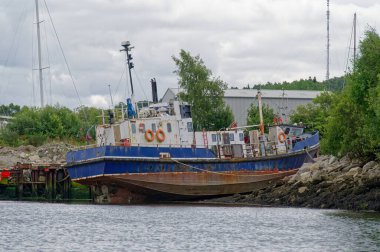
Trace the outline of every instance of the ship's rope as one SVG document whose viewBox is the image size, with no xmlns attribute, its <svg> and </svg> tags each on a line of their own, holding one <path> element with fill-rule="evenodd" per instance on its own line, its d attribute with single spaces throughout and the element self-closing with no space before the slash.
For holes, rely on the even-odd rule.
<svg viewBox="0 0 380 252">
<path fill-rule="evenodd" d="M 310 154 L 306 148 L 305 151 L 310 158 L 312 163 L 315 163 L 316 162 L 312 156 Z"/>
<path fill-rule="evenodd" d="M 225 175 L 229 176 L 244 177 L 249 177 L 261 175 L 263 174 L 248 174 L 244 175 L 242 174 L 238 174 L 223 172 L 219 172 L 211 171 L 204 169 L 203 169 L 193 166 L 186 164 L 174 159 L 169 159 L 172 160 L 172 161 L 187 167 L 204 172 L 213 173 L 211 174 Z"/>
</svg>

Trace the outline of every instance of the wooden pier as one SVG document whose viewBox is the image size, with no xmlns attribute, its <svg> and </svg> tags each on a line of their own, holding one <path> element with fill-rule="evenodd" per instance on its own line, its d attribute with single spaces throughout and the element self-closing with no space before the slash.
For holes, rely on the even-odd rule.
<svg viewBox="0 0 380 252">
<path fill-rule="evenodd" d="M 77 198 L 84 200 L 91 198 L 90 191 L 88 188 L 78 185 L 73 184 L 70 179 L 69 175 L 65 168 L 60 164 L 23 164 L 19 163 L 9 169 L 4 169 L 0 170 L 0 174 L 4 175 L 0 180 L 0 198 L 5 199 L 49 201 L 69 201 Z"/>
</svg>

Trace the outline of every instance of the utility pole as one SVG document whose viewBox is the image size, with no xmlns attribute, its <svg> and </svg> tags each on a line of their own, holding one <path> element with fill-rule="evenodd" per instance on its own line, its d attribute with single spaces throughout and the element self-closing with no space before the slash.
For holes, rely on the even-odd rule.
<svg viewBox="0 0 380 252">
<path fill-rule="evenodd" d="M 326 80 L 329 80 L 329 74 L 330 76 L 329 69 L 329 58 L 330 42 L 329 25 L 330 19 L 329 2 L 329 0 L 327 0 L 327 14 L 326 12 L 327 16 L 327 62 L 326 69 L 327 67 L 326 74 Z"/>
<path fill-rule="evenodd" d="M 35 0 L 36 10 L 37 33 L 38 49 L 38 53 L 39 69 L 38 67 L 39 73 L 40 92 L 41 104 L 41 108 L 44 107 L 44 100 L 43 81 L 42 69 L 41 56 L 41 50 L 40 31 L 40 26 L 39 13 L 38 4 L 38 0 Z"/>
</svg>

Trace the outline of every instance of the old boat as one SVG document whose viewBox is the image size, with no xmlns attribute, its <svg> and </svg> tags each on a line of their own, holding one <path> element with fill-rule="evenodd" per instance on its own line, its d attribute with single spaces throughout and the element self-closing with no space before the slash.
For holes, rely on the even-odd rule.
<svg viewBox="0 0 380 252">
<path fill-rule="evenodd" d="M 115 118 L 115 113 L 109 111 L 108 124 L 103 116 L 103 123 L 96 126 L 96 146 L 87 146 L 67 153 L 67 169 L 72 180 L 91 187 L 95 202 L 120 204 L 137 203 L 147 200 L 172 200 L 191 199 L 245 193 L 267 186 L 271 182 L 295 173 L 307 160 L 313 158 L 319 151 L 319 133 L 304 134 L 303 128 L 290 125 L 272 125 L 268 133 L 264 135 L 264 124 L 262 118 L 256 129 L 251 127 L 239 127 L 235 125 L 219 131 L 193 131 L 193 126 L 190 107 L 187 103 L 174 100 L 169 103 L 155 103 L 135 111 L 132 100 L 128 99 L 126 108 L 122 111 L 120 119 Z M 153 101 L 157 101 L 156 82 L 152 81 Z M 261 94 L 259 90 L 257 97 L 261 112 Z"/>
</svg>

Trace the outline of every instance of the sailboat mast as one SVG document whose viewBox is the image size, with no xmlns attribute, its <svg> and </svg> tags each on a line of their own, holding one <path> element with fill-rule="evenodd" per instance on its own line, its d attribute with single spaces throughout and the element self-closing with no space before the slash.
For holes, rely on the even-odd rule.
<svg viewBox="0 0 380 252">
<path fill-rule="evenodd" d="M 327 0 L 327 13 L 326 11 L 327 19 L 327 51 L 326 74 L 326 80 L 329 80 L 330 72 L 330 68 L 329 64 L 330 60 L 330 30 L 329 26 L 330 18 L 329 1 L 330 0 Z"/>
<path fill-rule="evenodd" d="M 40 92 L 41 103 L 41 107 L 45 106 L 44 105 L 44 101 L 43 82 L 42 66 L 41 57 L 41 50 L 40 31 L 40 24 L 39 15 L 38 0 L 35 0 L 36 10 L 36 15 L 37 33 L 38 51 L 38 55 L 39 69 L 38 67 L 39 73 Z"/>
<path fill-rule="evenodd" d="M 354 25 L 353 23 L 354 29 L 353 27 L 354 31 L 354 53 L 353 58 L 354 56 L 354 62 L 353 60 L 354 64 L 354 68 L 355 67 L 356 59 L 356 20 L 357 16 L 356 18 L 356 13 L 354 13 Z"/>
</svg>

